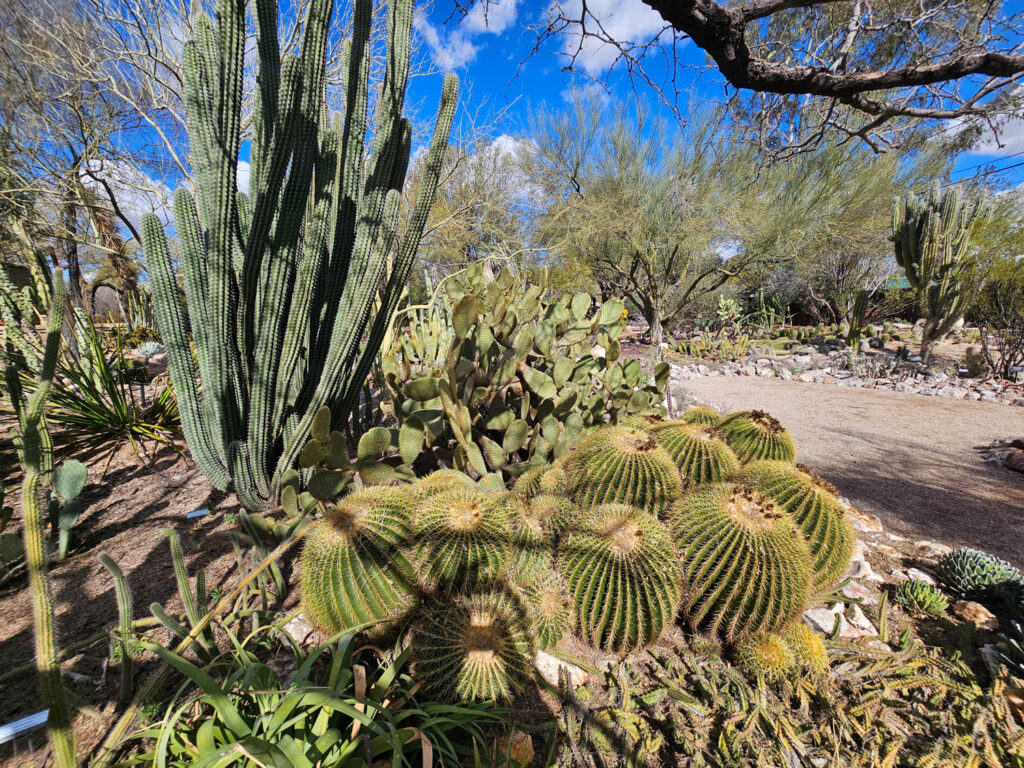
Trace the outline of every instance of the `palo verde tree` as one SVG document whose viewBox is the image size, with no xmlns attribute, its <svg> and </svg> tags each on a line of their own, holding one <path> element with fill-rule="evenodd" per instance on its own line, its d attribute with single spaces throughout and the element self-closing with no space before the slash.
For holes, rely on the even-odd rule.
<svg viewBox="0 0 1024 768">
<path fill-rule="evenodd" d="M 395 0 L 389 4 L 386 71 L 375 105 L 376 121 L 369 129 L 372 0 L 355 1 L 344 88 L 344 112 L 330 117 L 324 103 L 325 57 L 333 0 L 313 0 L 308 7 L 300 54 L 280 54 L 277 0 L 255 0 L 258 93 L 253 114 L 250 196 L 239 193 L 236 184 L 242 120 L 242 87 L 246 32 L 246 0 L 217 0 L 216 24 L 203 14 L 196 19 L 196 38 L 186 45 L 183 60 L 194 191 L 179 189 L 175 197 L 175 218 L 187 304 L 180 300 L 169 248 L 160 221 L 151 215 L 143 221 L 143 238 L 153 283 L 154 302 L 181 410 L 183 430 L 197 464 L 216 487 L 233 489 L 248 509 L 264 509 L 275 499 L 282 473 L 292 468 L 307 438 L 316 412 L 326 404 L 337 414 L 350 412 L 399 300 L 433 199 L 455 108 L 457 81 L 446 77 L 424 176 L 412 214 L 400 228 L 400 205 L 410 153 L 411 124 L 402 114 L 409 67 L 413 0 Z"/>
<path fill-rule="evenodd" d="M 924 322 L 922 330 L 921 355 L 924 365 L 930 362 L 935 341 L 945 335 L 962 316 L 969 303 L 975 266 L 971 259 L 971 228 L 984 205 L 980 200 L 967 198 L 958 186 L 942 188 L 936 183 L 926 197 L 911 193 L 893 203 L 893 238 L 896 259 L 915 293 L 917 304 Z"/>
<path fill-rule="evenodd" d="M 634 121 L 622 110 L 611 120 L 604 119 L 599 103 L 583 100 L 566 114 L 536 127 L 527 168 L 535 185 L 544 189 L 550 202 L 538 229 L 545 247 L 560 264 L 590 275 L 604 294 L 621 295 L 637 308 L 649 325 L 652 344 L 661 344 L 664 331 L 693 299 L 716 290 L 742 270 L 749 255 L 742 251 L 728 257 L 722 254 L 744 228 L 743 199 L 753 202 L 750 154 L 721 134 L 714 114 L 699 115 L 692 121 L 688 136 L 681 140 L 664 124 L 646 118 L 642 111 Z"/>
</svg>

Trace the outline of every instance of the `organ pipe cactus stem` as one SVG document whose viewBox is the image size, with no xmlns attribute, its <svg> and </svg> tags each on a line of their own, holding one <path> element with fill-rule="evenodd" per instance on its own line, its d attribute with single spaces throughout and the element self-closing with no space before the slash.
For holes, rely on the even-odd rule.
<svg viewBox="0 0 1024 768">
<path fill-rule="evenodd" d="M 252 114 L 251 180 L 248 197 L 236 189 L 238 157 L 242 142 L 243 82 L 246 54 L 246 0 L 216 0 L 216 22 L 201 12 L 195 17 L 195 36 L 183 49 L 184 100 L 194 173 L 189 185 L 175 193 L 174 210 L 185 302 L 161 222 L 151 214 L 142 221 L 142 238 L 153 282 L 154 307 L 164 340 L 186 440 L 199 468 L 216 488 L 235 491 L 245 508 L 260 512 L 277 499 L 283 474 L 294 467 L 319 408 L 329 406 L 338 419 L 353 412 L 405 285 L 436 191 L 456 105 L 457 81 L 451 74 L 444 81 L 433 135 L 423 166 L 422 183 L 405 227 L 400 226 L 401 201 L 409 162 L 412 128 L 402 114 L 409 69 L 414 0 L 389 2 L 385 66 L 380 94 L 370 95 L 373 0 L 355 0 L 344 77 L 344 112 L 331 118 L 325 114 L 325 62 L 333 0 L 310 0 L 297 53 L 282 54 L 278 43 L 277 0 L 255 0 L 257 85 Z M 367 106 L 373 103 L 376 122 L 371 126 Z"/>
<path fill-rule="evenodd" d="M 36 662 L 41 701 L 49 709 L 48 730 L 56 768 L 73 768 L 76 764 L 70 712 L 57 660 L 53 625 L 54 617 L 47 563 L 45 539 L 45 511 L 41 500 L 42 482 L 46 468 L 52 467 L 52 449 L 46 425 L 44 411 L 53 380 L 61 343 L 61 331 L 66 305 L 65 286 L 61 277 L 48 274 L 52 298 L 48 321 L 46 342 L 35 390 L 27 401 L 22 394 L 19 365 L 10 365 L 5 374 L 12 404 L 18 418 L 20 433 L 19 457 L 22 465 L 23 475 L 21 494 L 25 552 L 29 586 L 32 597 Z"/>
<path fill-rule="evenodd" d="M 119 617 L 119 625 L 117 642 L 121 658 L 121 675 L 119 701 L 123 704 L 130 700 L 133 688 L 134 672 L 134 663 L 133 654 L 135 646 L 135 638 L 133 630 L 131 594 L 123 572 L 119 566 L 107 552 L 101 552 L 98 556 L 99 562 L 108 570 L 114 581 Z"/>
</svg>

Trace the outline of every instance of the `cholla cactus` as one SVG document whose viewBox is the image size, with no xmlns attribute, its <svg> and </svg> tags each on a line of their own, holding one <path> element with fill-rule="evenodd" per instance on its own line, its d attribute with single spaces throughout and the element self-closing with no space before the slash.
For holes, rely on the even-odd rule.
<svg viewBox="0 0 1024 768">
<path fill-rule="evenodd" d="M 186 302 L 181 300 L 171 253 L 159 218 L 148 214 L 142 221 L 142 237 L 152 280 L 154 304 L 181 413 L 182 426 L 193 458 L 214 487 L 234 490 L 245 507 L 262 511 L 276 498 L 283 473 L 293 468 L 319 409 L 327 404 L 339 420 L 352 411 L 391 319 L 412 264 L 435 194 L 456 103 L 457 79 L 447 76 L 417 199 L 403 232 L 399 222 L 413 129 L 402 113 L 410 61 L 413 0 L 389 2 L 386 66 L 379 97 L 370 94 L 372 0 L 356 0 L 346 50 L 344 113 L 331 118 L 325 106 L 325 60 L 333 1 L 312 0 L 306 9 L 299 53 L 280 53 L 277 0 L 255 0 L 256 42 L 250 49 L 257 62 L 255 105 L 251 113 L 250 194 L 239 193 L 236 180 L 243 137 L 243 77 L 247 46 L 245 1 L 216 0 L 216 23 L 200 10 L 195 16 L 195 37 L 182 52 L 184 95 L 194 178 L 176 193 L 174 208 Z M 366 111 L 374 103 L 376 122 L 371 128 Z"/>
</svg>

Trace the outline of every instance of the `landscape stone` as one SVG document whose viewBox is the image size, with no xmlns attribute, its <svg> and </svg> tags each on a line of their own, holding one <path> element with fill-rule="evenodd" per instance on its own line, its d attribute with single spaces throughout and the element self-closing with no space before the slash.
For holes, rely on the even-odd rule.
<svg viewBox="0 0 1024 768">
<path fill-rule="evenodd" d="M 841 593 L 846 597 L 852 600 L 859 599 L 863 604 L 870 605 L 877 605 L 880 601 L 876 593 L 855 580 L 852 580 L 843 586 Z"/>
<path fill-rule="evenodd" d="M 973 601 L 959 601 L 954 604 L 953 609 L 954 614 L 963 620 L 973 622 L 978 628 L 993 631 L 998 629 L 999 623 L 995 615 L 981 604 Z"/>
<path fill-rule="evenodd" d="M 570 685 L 575 689 L 589 682 L 589 675 L 582 668 L 561 660 L 542 650 L 537 650 L 535 657 L 535 667 L 547 683 L 555 687 L 559 686 L 559 671 L 565 668 Z"/>
<path fill-rule="evenodd" d="M 864 532 L 882 532 L 883 528 L 882 524 L 878 517 L 869 513 L 862 512 L 853 507 L 848 507 L 846 511 L 855 529 Z"/>
<path fill-rule="evenodd" d="M 930 557 L 940 557 L 953 551 L 951 547 L 938 542 L 927 540 L 920 540 L 915 542 L 915 546 L 925 551 Z"/>
<path fill-rule="evenodd" d="M 932 576 L 927 573 L 916 568 L 909 568 L 907 571 L 907 576 L 911 579 L 922 581 L 934 586 L 937 582 Z"/>
</svg>

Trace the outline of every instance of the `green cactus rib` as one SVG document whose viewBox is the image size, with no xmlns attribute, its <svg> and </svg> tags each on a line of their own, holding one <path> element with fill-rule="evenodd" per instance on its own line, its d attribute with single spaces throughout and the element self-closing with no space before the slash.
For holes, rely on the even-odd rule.
<svg viewBox="0 0 1024 768">
<path fill-rule="evenodd" d="M 577 505 L 568 497 L 551 494 L 543 494 L 533 498 L 529 501 L 531 516 L 540 522 L 541 526 L 553 536 L 558 536 L 577 525 L 582 513 Z"/>
<path fill-rule="evenodd" d="M 576 530 L 569 533 L 559 545 L 559 570 L 571 597 L 575 624 L 581 636 L 595 647 L 615 651 L 641 648 L 657 640 L 676 616 L 680 597 L 677 551 L 668 533 L 653 515 L 622 503 L 597 506 L 588 512 Z"/>
<path fill-rule="evenodd" d="M 948 598 L 934 585 L 919 579 L 906 579 L 897 585 L 894 595 L 894 601 L 908 610 L 938 616 L 944 615 L 949 606 Z"/>
<path fill-rule="evenodd" d="M 418 503 L 423 501 L 440 492 L 460 488 L 471 488 L 475 486 L 474 481 L 466 474 L 457 470 L 447 469 L 440 469 L 415 482 L 406 489 L 414 501 Z"/>
<path fill-rule="evenodd" d="M 791 437 L 777 420 L 763 410 L 739 411 L 726 416 L 716 425 L 716 430 L 722 438 L 736 454 L 742 465 L 756 460 L 795 461 L 796 453 L 795 446 Z"/>
<path fill-rule="evenodd" d="M 526 606 L 531 630 L 536 646 L 543 651 L 552 648 L 571 630 L 573 616 L 565 584 L 555 570 L 549 568 L 541 571 L 521 587 Z"/>
<path fill-rule="evenodd" d="M 797 669 L 797 660 L 792 650 L 781 636 L 770 633 L 757 633 L 740 640 L 733 649 L 733 657 L 736 664 L 749 677 L 769 683 L 777 682 L 791 675 Z"/>
<path fill-rule="evenodd" d="M 669 454 L 684 479 L 696 484 L 723 482 L 732 477 L 739 469 L 740 465 L 736 456 L 726 443 L 717 437 L 711 429 L 679 421 L 670 421 L 651 428 L 650 433 L 661 447 Z"/>
<path fill-rule="evenodd" d="M 421 682 L 424 693 L 444 701 L 457 702 L 489 701 L 494 702 L 509 702 L 527 683 L 533 651 L 527 614 L 521 599 L 505 588 L 491 588 L 478 591 L 454 594 L 450 600 L 435 602 L 425 609 L 413 628 L 411 643 L 415 677 Z"/>
<path fill-rule="evenodd" d="M 433 495 L 418 506 L 416 524 L 417 552 L 416 558 L 423 585 L 432 590 L 449 590 L 493 580 L 503 573 L 511 557 L 511 540 L 512 518 L 504 503 L 503 494 L 489 494 L 473 489 L 456 488 Z"/>
<path fill-rule="evenodd" d="M 326 54 L 334 4 L 329 0 L 311 0 L 296 53 L 282 54 L 278 40 L 276 0 L 255 0 L 257 86 L 253 105 L 250 197 L 237 191 L 238 151 L 241 145 L 247 9 L 245 0 L 216 0 L 216 23 L 200 11 L 194 21 L 195 36 L 183 49 L 184 102 L 195 178 L 175 194 L 175 219 L 186 302 L 181 299 L 170 247 L 160 221 L 151 215 L 143 218 L 142 237 L 153 283 L 154 306 L 166 347 L 187 443 L 201 470 L 217 488 L 234 490 L 248 510 L 265 510 L 279 491 L 282 474 L 293 469 L 317 411 L 328 404 L 339 419 L 352 412 L 406 282 L 437 187 L 457 100 L 457 80 L 446 76 L 417 199 L 403 228 L 398 225 L 413 130 L 402 114 L 409 69 L 413 0 L 389 2 L 383 87 L 377 99 L 370 96 L 373 0 L 355 0 L 343 74 L 344 113 L 331 119 L 324 109 Z M 375 125 L 368 120 L 369 103 L 375 103 Z"/>
<path fill-rule="evenodd" d="M 510 495 L 502 502 L 510 522 L 509 538 L 510 542 L 510 559 L 507 567 L 509 577 L 518 584 L 527 584 L 540 573 L 551 567 L 553 556 L 553 548 L 549 531 L 542 525 L 542 521 L 535 515 L 529 502 Z"/>
<path fill-rule="evenodd" d="M 306 536 L 300 562 L 300 580 L 301 600 L 306 615 L 313 624 L 329 635 L 360 628 L 374 635 L 384 635 L 396 627 L 416 604 L 417 582 L 415 570 L 405 554 L 412 539 L 412 502 L 400 488 L 373 487 L 354 492 L 327 508 L 324 518 L 317 522 Z"/>
<path fill-rule="evenodd" d="M 855 532 L 839 501 L 834 486 L 802 466 L 781 462 L 762 461 L 749 464 L 736 477 L 737 482 L 749 485 L 772 500 L 791 515 L 807 542 L 813 559 L 815 589 L 825 589 L 838 581 L 849 565 L 855 540 Z"/>
<path fill-rule="evenodd" d="M 566 461 L 566 472 L 572 497 L 584 508 L 610 503 L 628 504 L 658 514 L 679 495 L 682 485 L 678 470 L 670 457 L 649 434 L 626 427 L 613 426 L 599 429 L 582 439 Z"/>
<path fill-rule="evenodd" d="M 530 499 L 536 496 L 546 494 L 561 495 L 567 493 L 567 480 L 564 469 L 565 460 L 560 460 L 549 466 L 544 465 L 530 469 L 518 478 L 513 487 L 513 492 L 521 498 Z"/>
<path fill-rule="evenodd" d="M 807 626 L 801 622 L 793 622 L 782 634 L 782 638 L 793 653 L 797 665 L 808 672 L 815 675 L 823 673 L 829 669 L 829 658 L 823 639 Z"/>
<path fill-rule="evenodd" d="M 1021 573 L 1007 562 L 991 554 L 970 548 L 964 547 L 942 556 L 936 565 L 936 575 L 940 584 L 958 598 L 983 599 L 997 595 L 998 591 L 1012 585 L 1020 585 L 1022 581 Z"/>
<path fill-rule="evenodd" d="M 680 418 L 683 422 L 705 426 L 714 427 L 721 420 L 722 416 L 719 412 L 712 408 L 700 406 L 692 406 L 686 409 Z"/>
<path fill-rule="evenodd" d="M 790 518 L 767 498 L 744 486 L 727 483 L 700 487 L 686 494 L 668 510 L 668 526 L 681 554 L 679 562 L 683 585 L 683 612 L 691 627 L 719 635 L 729 642 L 760 631 L 776 631 L 802 612 L 808 602 L 813 575 L 809 550 Z"/>
</svg>

